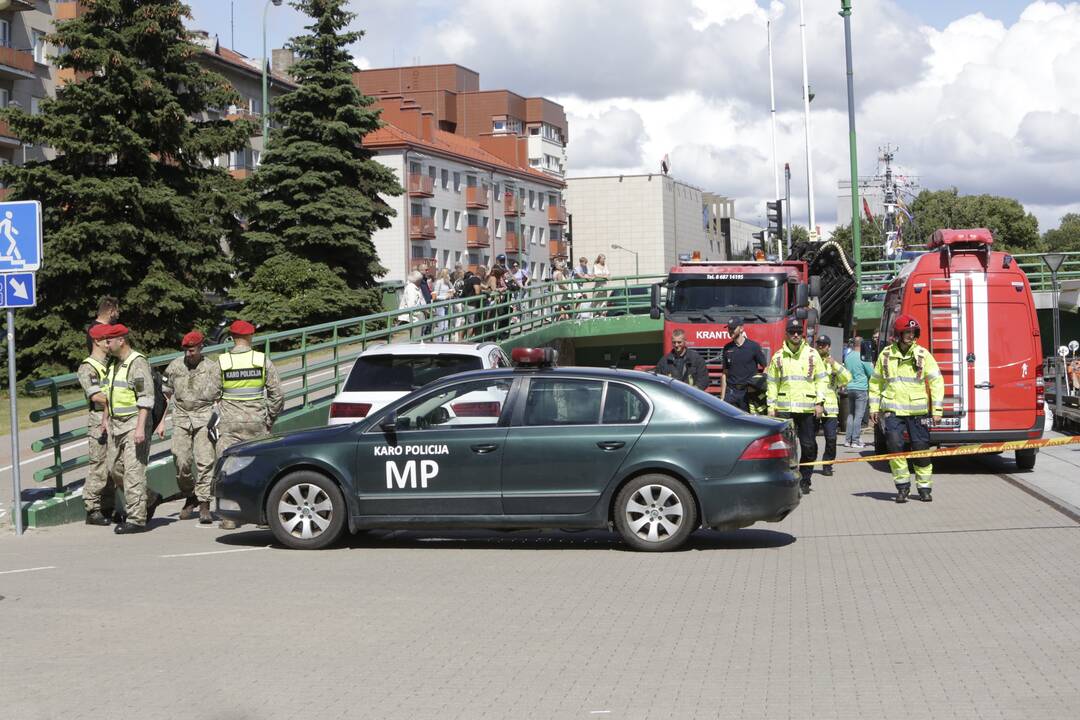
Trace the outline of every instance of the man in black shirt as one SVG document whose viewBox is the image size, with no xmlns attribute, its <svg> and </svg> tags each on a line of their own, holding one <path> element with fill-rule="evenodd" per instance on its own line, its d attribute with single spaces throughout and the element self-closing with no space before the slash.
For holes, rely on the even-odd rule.
<svg viewBox="0 0 1080 720">
<path fill-rule="evenodd" d="M 119 305 L 117 297 L 107 296 L 102 296 L 99 301 L 97 315 L 95 319 L 87 328 L 87 339 L 88 353 L 93 351 L 93 341 L 89 334 L 91 329 L 99 325 L 108 325 L 117 324 L 119 317 Z"/>
<path fill-rule="evenodd" d="M 733 317 L 728 320 L 728 330 L 732 340 L 723 348 L 722 359 L 724 373 L 722 377 L 723 400 L 749 413 L 749 404 L 747 396 L 748 387 L 753 377 L 763 371 L 768 366 L 768 361 L 760 345 L 746 336 L 742 318 Z"/>
<path fill-rule="evenodd" d="M 672 332 L 671 342 L 673 351 L 661 358 L 655 369 L 656 374 L 670 377 L 695 387 L 703 391 L 707 390 L 709 383 L 709 377 L 705 362 L 701 356 L 686 346 L 685 334 L 683 330 L 677 329 Z"/>
<path fill-rule="evenodd" d="M 465 271 L 464 275 L 462 296 L 470 309 L 477 309 L 468 315 L 468 320 L 469 324 L 473 324 L 479 321 L 480 317 L 479 309 L 482 303 L 481 293 L 482 279 L 471 271 Z M 479 332 L 479 328 L 473 327 L 466 331 L 468 337 L 471 337 Z"/>
</svg>

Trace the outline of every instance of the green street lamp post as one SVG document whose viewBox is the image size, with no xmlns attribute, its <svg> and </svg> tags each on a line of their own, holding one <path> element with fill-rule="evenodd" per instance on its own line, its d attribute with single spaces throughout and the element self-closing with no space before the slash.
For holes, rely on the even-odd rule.
<svg viewBox="0 0 1080 720">
<path fill-rule="evenodd" d="M 268 10 L 271 4 L 275 6 L 281 6 L 283 0 L 267 0 L 264 9 L 262 31 L 263 29 L 262 42 L 262 129 L 263 147 L 266 148 L 268 136 L 269 118 L 268 73 L 268 67 L 270 60 L 267 54 L 267 24 Z"/>
<path fill-rule="evenodd" d="M 846 59 L 850 166 L 851 180 L 852 242 L 853 258 L 855 267 L 856 303 L 862 301 L 861 274 L 861 220 L 859 209 L 858 169 L 856 135 L 853 74 L 851 27 L 852 0 L 841 0 L 841 9 L 839 14 L 844 18 Z"/>
</svg>

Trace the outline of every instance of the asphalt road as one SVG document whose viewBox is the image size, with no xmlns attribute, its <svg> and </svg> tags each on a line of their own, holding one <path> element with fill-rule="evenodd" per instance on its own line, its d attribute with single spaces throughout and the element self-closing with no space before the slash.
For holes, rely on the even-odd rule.
<svg viewBox="0 0 1080 720">
<path fill-rule="evenodd" d="M 998 476 L 1008 461 L 959 458 L 939 463 L 934 503 L 893 504 L 888 473 L 863 465 L 842 466 L 835 477 L 815 479 L 815 490 L 785 522 L 731 533 L 698 532 L 684 552 L 659 555 L 627 552 L 612 533 L 380 532 L 359 536 L 334 549 L 307 554 L 275 547 L 268 532 L 248 527 L 231 533 L 176 520 L 177 502 L 166 507 L 147 535 L 118 537 L 106 529 L 76 525 L 0 537 L 0 676 L 7 715 L 22 718 L 533 718 L 1074 718 L 1080 698 L 1080 524 Z"/>
</svg>

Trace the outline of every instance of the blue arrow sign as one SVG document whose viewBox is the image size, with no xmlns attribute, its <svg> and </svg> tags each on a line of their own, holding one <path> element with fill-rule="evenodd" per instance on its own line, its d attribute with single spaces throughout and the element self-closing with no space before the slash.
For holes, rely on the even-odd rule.
<svg viewBox="0 0 1080 720">
<path fill-rule="evenodd" d="M 28 272 L 26 273 L 13 273 L 0 275 L 3 281 L 3 295 L 4 307 L 10 308 L 31 307 L 36 306 L 36 286 L 34 273 Z"/>
<path fill-rule="evenodd" d="M 15 201 L 11 202 L 0 202 L 0 273 L 34 271 L 40 268 L 42 251 L 41 206 L 39 201 Z"/>
</svg>

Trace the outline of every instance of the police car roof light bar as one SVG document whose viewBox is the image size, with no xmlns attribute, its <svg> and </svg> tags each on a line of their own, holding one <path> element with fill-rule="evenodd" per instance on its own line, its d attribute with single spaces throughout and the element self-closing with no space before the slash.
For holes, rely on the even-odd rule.
<svg viewBox="0 0 1080 720">
<path fill-rule="evenodd" d="M 552 348 L 514 348 L 511 353 L 511 359 L 518 367 L 527 368 L 552 367 L 555 366 L 557 359 L 557 352 Z"/>
</svg>

